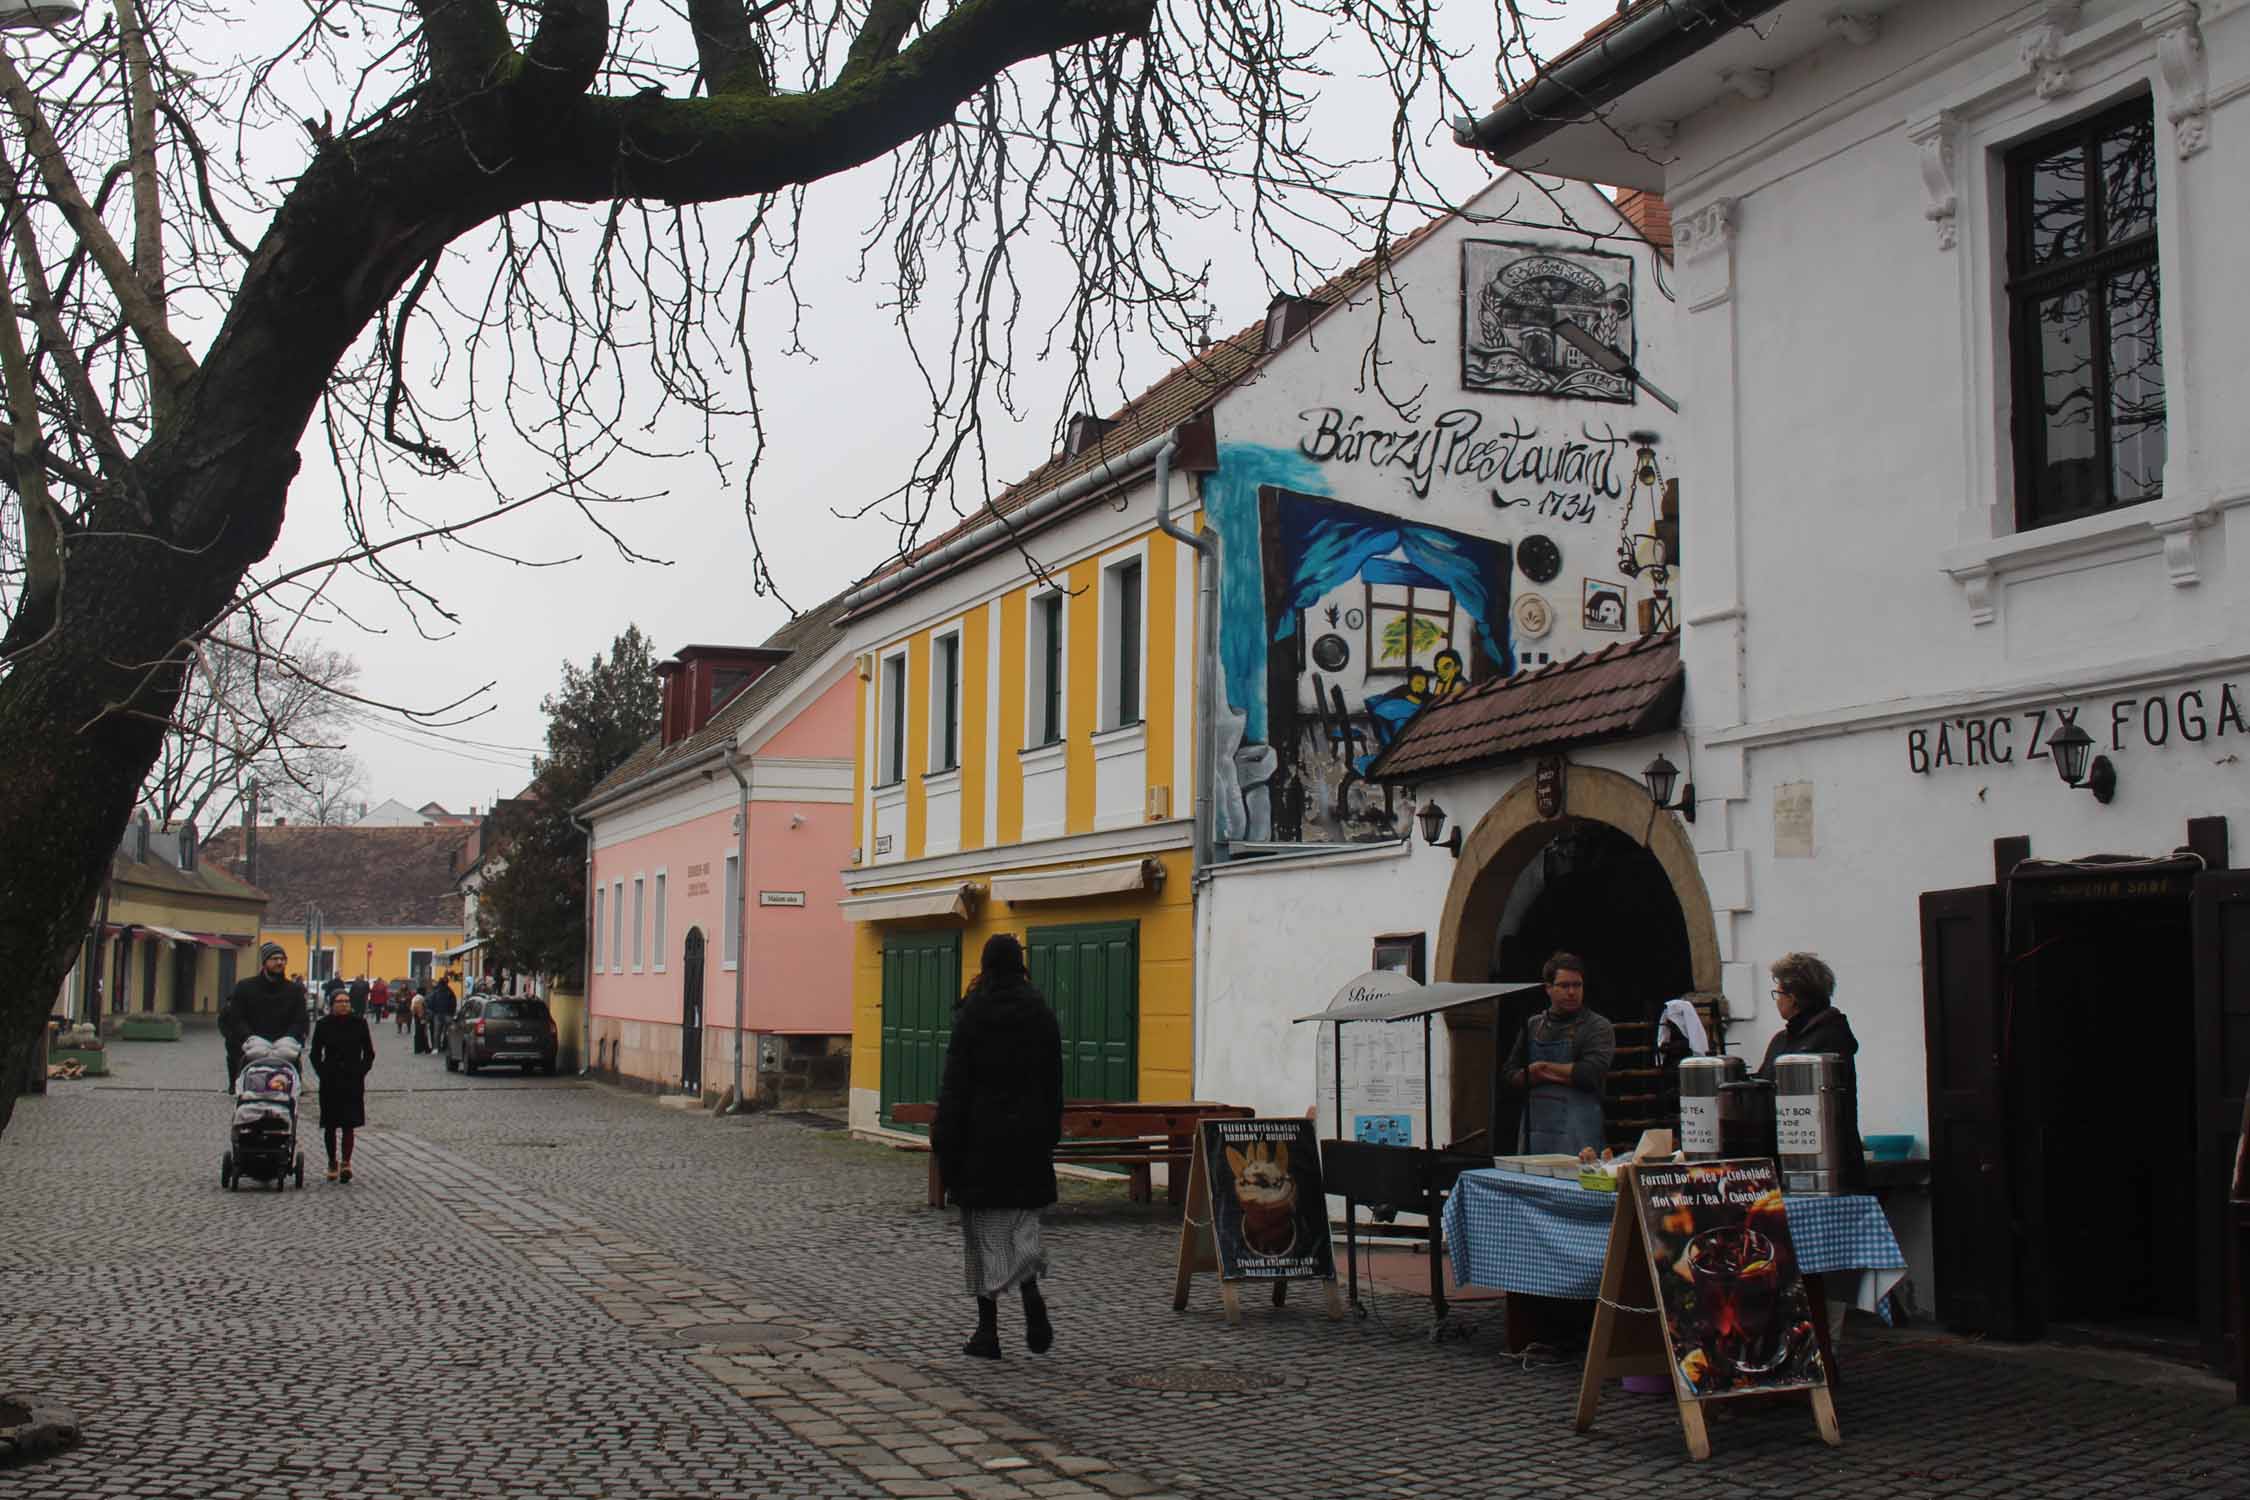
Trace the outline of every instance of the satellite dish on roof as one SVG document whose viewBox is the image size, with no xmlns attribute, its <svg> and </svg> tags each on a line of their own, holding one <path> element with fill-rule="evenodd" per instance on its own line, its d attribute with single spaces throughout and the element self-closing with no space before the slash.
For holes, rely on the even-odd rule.
<svg viewBox="0 0 2250 1500">
<path fill-rule="evenodd" d="M 15 31 L 54 30 L 80 17 L 83 7 L 72 0 L 0 0 L 0 30 Z"/>
</svg>

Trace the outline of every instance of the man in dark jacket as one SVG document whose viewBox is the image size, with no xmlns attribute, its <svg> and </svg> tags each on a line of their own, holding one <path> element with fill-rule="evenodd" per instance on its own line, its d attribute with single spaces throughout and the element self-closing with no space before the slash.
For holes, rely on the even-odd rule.
<svg viewBox="0 0 2250 1500">
<path fill-rule="evenodd" d="M 227 1049 L 227 1087 L 231 1090 L 242 1068 L 244 1043 L 253 1036 L 275 1041 L 290 1035 L 301 1041 L 309 1034 L 307 999 L 303 986 L 286 978 L 286 954 L 278 943 L 267 942 L 260 948 L 261 970 L 241 980 L 222 1004 L 217 1024 Z"/>
<path fill-rule="evenodd" d="M 986 941 L 981 973 L 956 1011 L 931 1138 L 947 1193 L 962 1208 L 967 1284 L 978 1303 L 978 1329 L 963 1351 L 980 1358 L 998 1358 L 997 1298 L 1011 1288 L 1021 1288 L 1028 1347 L 1037 1354 L 1051 1347 L 1054 1331 L 1037 1281 L 1048 1265 L 1041 1236 L 1040 1210 L 1058 1199 L 1052 1154 L 1061 1132 L 1063 1100 L 1060 1028 L 1052 1010 L 1028 978 L 1019 940 L 1003 932 Z"/>
<path fill-rule="evenodd" d="M 370 986 L 366 977 L 362 975 L 354 980 L 347 988 L 353 1015 L 363 1017 L 367 1014 L 370 996 Z"/>
</svg>

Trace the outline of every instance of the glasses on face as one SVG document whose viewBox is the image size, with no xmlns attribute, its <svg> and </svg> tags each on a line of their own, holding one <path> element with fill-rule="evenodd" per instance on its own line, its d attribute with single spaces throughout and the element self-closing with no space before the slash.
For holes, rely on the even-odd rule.
<svg viewBox="0 0 2250 1500">
<path fill-rule="evenodd" d="M 1551 981 L 1550 987 L 1555 989 L 1568 990 L 1580 990 L 1584 988 L 1584 980 L 1559 980 Z"/>
</svg>

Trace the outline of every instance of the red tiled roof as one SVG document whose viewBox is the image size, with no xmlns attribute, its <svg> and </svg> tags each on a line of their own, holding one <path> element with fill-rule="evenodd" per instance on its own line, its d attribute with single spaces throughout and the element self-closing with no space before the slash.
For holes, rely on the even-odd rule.
<svg viewBox="0 0 2250 1500">
<path fill-rule="evenodd" d="M 317 902 L 329 929 L 398 928 L 462 929 L 463 906 L 454 885 L 471 828 L 451 824 L 410 827 L 342 827 L 289 824 L 258 828 L 258 881 L 270 896 L 264 924 L 268 930 L 294 928 L 304 923 L 309 906 Z M 205 858 L 233 869 L 242 851 L 241 829 L 233 826 L 215 833 L 204 845 Z"/>
<path fill-rule="evenodd" d="M 1425 706 L 1370 768 L 1370 780 L 1407 781 L 1437 773 L 1463 771 L 1522 755 L 1676 728 L 1685 683 L 1677 631 L 1666 631 L 1582 654 L 1563 662 L 1481 684 L 1458 696 Z"/>
</svg>

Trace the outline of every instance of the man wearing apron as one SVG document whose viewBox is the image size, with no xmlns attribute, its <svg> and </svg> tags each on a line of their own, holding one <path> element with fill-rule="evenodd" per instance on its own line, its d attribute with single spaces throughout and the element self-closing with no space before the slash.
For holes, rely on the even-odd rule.
<svg viewBox="0 0 2250 1500">
<path fill-rule="evenodd" d="M 1558 951 L 1542 967 L 1550 1008 L 1529 1019 L 1517 1038 L 1503 1071 L 1509 1085 L 1526 1092 L 1521 1151 L 1527 1154 L 1562 1154 L 1576 1156 L 1584 1149 L 1600 1150 L 1604 1143 L 1602 1092 L 1615 1052 L 1614 1030 L 1606 1018 L 1585 1008 L 1584 962 L 1574 954 Z"/>
</svg>

